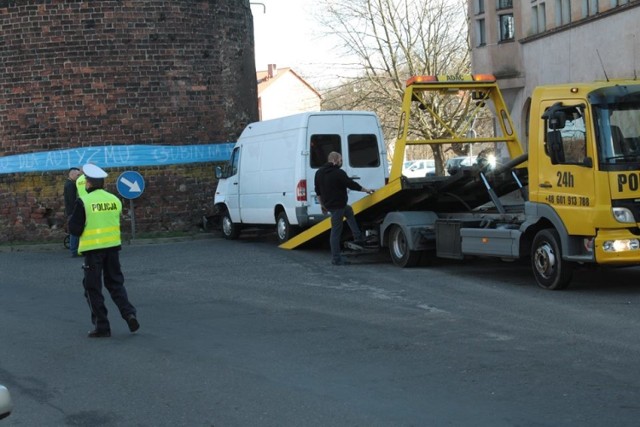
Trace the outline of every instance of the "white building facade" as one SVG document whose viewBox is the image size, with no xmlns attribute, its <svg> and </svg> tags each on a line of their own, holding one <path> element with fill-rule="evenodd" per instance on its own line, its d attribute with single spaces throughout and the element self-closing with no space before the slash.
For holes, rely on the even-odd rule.
<svg viewBox="0 0 640 427">
<path fill-rule="evenodd" d="M 275 64 L 269 64 L 267 71 L 261 71 L 257 72 L 258 93 L 258 107 L 260 120 L 267 120 L 304 112 L 317 111 L 321 111 L 321 95 L 310 84 L 294 71 L 290 67 L 278 69 Z"/>
<path fill-rule="evenodd" d="M 527 117 L 530 97 L 535 86 L 547 84 L 640 77 L 640 0 L 468 0 L 468 6 L 470 39 L 472 51 L 472 68 L 474 73 L 493 73 L 497 78 L 522 142 L 526 148 L 527 134 Z"/>
</svg>

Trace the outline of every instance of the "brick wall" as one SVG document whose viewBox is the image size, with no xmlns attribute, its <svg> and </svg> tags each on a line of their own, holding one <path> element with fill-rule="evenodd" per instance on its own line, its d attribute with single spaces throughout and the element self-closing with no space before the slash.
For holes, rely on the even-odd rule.
<svg viewBox="0 0 640 427">
<path fill-rule="evenodd" d="M 220 0 L 148 1 L 0 0 L 0 155 L 12 155 L 77 147 L 137 144 L 159 144 L 176 145 L 234 141 L 247 123 L 257 120 L 257 107 L 252 18 L 248 0 Z M 64 174 L 58 173 L 10 174 L 0 175 L 0 240 L 56 239 L 62 211 L 61 192 Z M 154 193 L 145 194 L 149 206 L 140 209 L 140 230 L 174 230 L 194 222 L 192 216 L 209 206 L 214 178 L 212 164 L 138 170 L 147 174 Z"/>
<path fill-rule="evenodd" d="M 213 200 L 216 183 L 212 164 L 198 164 L 142 168 L 136 169 L 145 178 L 145 190 L 141 196 L 133 200 L 136 235 L 142 236 L 151 232 L 181 231 L 190 232 L 202 229 L 202 217 L 213 216 Z M 65 223 L 63 189 L 67 173 L 48 173 L 10 174 L 0 175 L 0 230 L 4 230 L 0 237 L 0 243 L 43 241 L 62 241 L 65 235 Z M 119 196 L 123 203 L 123 213 L 122 230 L 124 234 L 131 234 L 131 222 L 130 201 Z M 115 182 L 124 169 L 108 169 L 109 175 L 105 183 L 106 190 L 118 195 Z"/>
</svg>

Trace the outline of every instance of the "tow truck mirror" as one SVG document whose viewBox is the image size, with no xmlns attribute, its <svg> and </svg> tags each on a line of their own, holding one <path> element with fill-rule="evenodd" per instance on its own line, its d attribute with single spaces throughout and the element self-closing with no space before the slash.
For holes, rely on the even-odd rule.
<svg viewBox="0 0 640 427">
<path fill-rule="evenodd" d="M 564 111 L 554 111 L 550 116 L 548 120 L 548 127 L 553 130 L 563 129 L 566 124 L 566 115 Z"/>
<path fill-rule="evenodd" d="M 560 102 L 553 105 L 545 111 L 542 117 L 547 123 L 548 128 L 552 130 L 556 130 L 564 128 L 566 124 L 567 117 L 566 112 L 564 108 Z"/>
<path fill-rule="evenodd" d="M 553 165 L 563 163 L 565 159 L 561 133 L 557 130 L 553 130 L 547 133 L 546 143 L 545 150 L 549 156 Z"/>
</svg>

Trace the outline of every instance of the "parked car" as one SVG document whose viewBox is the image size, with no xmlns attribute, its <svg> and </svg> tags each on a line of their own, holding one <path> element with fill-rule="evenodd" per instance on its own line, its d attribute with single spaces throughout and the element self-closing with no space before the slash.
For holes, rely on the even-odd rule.
<svg viewBox="0 0 640 427">
<path fill-rule="evenodd" d="M 458 157 L 453 157 L 448 159 L 445 164 L 445 169 L 449 175 L 453 175 L 458 172 L 461 167 L 467 166 L 471 166 L 476 163 L 477 156 L 460 156 Z"/>
<path fill-rule="evenodd" d="M 13 408 L 11 399 L 10 394 L 7 388 L 1 385 L 0 386 L 0 419 L 4 419 L 10 415 Z"/>
<path fill-rule="evenodd" d="M 403 168 L 403 175 L 409 178 L 415 178 L 422 177 L 431 176 L 435 175 L 435 161 L 432 159 L 417 159 L 419 160 L 408 161 L 404 163 Z"/>
</svg>

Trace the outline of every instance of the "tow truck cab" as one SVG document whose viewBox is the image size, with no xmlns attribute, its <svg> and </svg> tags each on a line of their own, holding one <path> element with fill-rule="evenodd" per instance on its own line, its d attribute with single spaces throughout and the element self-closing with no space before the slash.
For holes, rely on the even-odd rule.
<svg viewBox="0 0 640 427">
<path fill-rule="evenodd" d="M 535 211 L 534 216 L 550 218 L 556 229 L 563 230 L 560 235 L 564 255 L 567 260 L 593 262 L 600 264 L 620 264 L 637 263 L 640 259 L 640 105 L 640 82 L 603 82 L 539 87 L 533 92 L 530 116 L 529 173 L 529 198 Z"/>
</svg>

